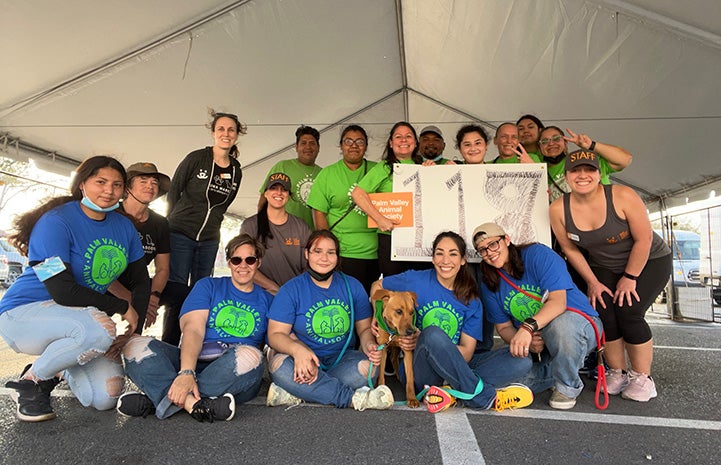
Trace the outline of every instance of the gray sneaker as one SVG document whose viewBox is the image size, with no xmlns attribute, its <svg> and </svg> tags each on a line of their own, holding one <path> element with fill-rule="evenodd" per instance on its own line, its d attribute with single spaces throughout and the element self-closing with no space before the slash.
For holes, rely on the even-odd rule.
<svg viewBox="0 0 721 465">
<path fill-rule="evenodd" d="M 353 408 L 359 411 L 363 411 L 367 409 L 389 409 L 393 406 L 394 398 L 391 390 L 386 385 L 382 385 L 372 390 L 369 387 L 365 386 L 356 390 L 352 398 L 352 404 Z"/>
<path fill-rule="evenodd" d="M 571 398 L 563 394 L 556 389 L 553 392 L 549 401 L 549 404 L 552 408 L 557 409 L 566 410 L 571 409 L 575 406 L 576 402 L 576 398 Z"/>
<path fill-rule="evenodd" d="M 294 406 L 300 404 L 303 400 L 291 394 L 274 383 L 271 383 L 268 390 L 266 401 L 266 406 Z"/>
</svg>

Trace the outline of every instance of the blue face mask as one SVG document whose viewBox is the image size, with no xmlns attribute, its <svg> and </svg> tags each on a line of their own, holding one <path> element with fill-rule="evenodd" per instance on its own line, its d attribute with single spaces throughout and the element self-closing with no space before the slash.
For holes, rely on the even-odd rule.
<svg viewBox="0 0 721 465">
<path fill-rule="evenodd" d="M 88 197 L 83 196 L 81 203 L 83 205 L 91 210 L 95 212 L 104 213 L 111 212 L 119 208 L 120 204 L 119 202 L 109 207 L 104 208 L 100 207 L 92 202 Z"/>
</svg>

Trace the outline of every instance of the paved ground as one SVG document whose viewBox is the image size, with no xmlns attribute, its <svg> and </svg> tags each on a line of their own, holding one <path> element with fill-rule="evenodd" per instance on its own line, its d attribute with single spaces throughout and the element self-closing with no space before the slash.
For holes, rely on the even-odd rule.
<svg viewBox="0 0 721 465">
<path fill-rule="evenodd" d="M 0 463 L 16 465 L 45 463 L 144 464 L 238 463 L 257 464 L 293 463 L 304 464 L 411 464 L 513 464 L 524 463 L 559 464 L 720 464 L 721 434 L 721 325 L 704 323 L 674 323 L 656 314 L 651 317 L 656 342 L 654 367 L 659 396 L 645 405 L 613 397 L 606 412 L 595 409 L 591 389 L 596 385 L 590 380 L 576 407 L 570 411 L 556 411 L 547 406 L 549 393 L 539 394 L 530 408 L 502 413 L 456 409 L 435 415 L 401 406 L 391 410 L 358 412 L 305 404 L 291 409 L 264 407 L 264 394 L 248 405 L 241 406 L 234 421 L 201 425 L 182 413 L 164 421 L 121 417 L 114 412 L 99 412 L 82 408 L 65 386 L 55 390 L 54 406 L 59 418 L 36 425 L 15 420 L 13 403 L 4 387 L 0 390 Z M 0 382 L 16 377 L 29 358 L 17 355 L 3 344 L 0 348 Z M 394 390 L 400 397 L 401 387 L 395 383 Z"/>
</svg>

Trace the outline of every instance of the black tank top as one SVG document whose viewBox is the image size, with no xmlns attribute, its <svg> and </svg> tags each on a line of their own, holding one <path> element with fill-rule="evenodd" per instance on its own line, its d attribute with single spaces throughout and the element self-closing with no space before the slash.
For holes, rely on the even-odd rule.
<svg viewBox="0 0 721 465">
<path fill-rule="evenodd" d="M 589 231 L 582 231 L 577 228 L 572 218 L 570 206 L 570 194 L 563 195 L 565 227 L 567 236 L 574 244 L 587 250 L 589 254 L 589 265 L 594 266 L 599 266 L 617 273 L 623 273 L 625 269 L 634 241 L 627 221 L 620 218 L 617 214 L 613 204 L 612 185 L 603 185 L 606 202 L 606 221 L 600 228 Z M 654 233 L 648 260 L 658 258 L 670 253 L 669 249 L 661 237 Z"/>
</svg>

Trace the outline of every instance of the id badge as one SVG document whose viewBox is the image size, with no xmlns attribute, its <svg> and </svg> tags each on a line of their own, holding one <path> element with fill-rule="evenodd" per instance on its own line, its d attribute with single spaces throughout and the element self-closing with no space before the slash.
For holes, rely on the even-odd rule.
<svg viewBox="0 0 721 465">
<path fill-rule="evenodd" d="M 42 262 L 37 264 L 32 267 L 38 278 L 42 282 L 43 282 L 52 277 L 57 275 L 67 269 L 63 262 L 58 256 L 54 256 L 46 259 Z"/>
</svg>

